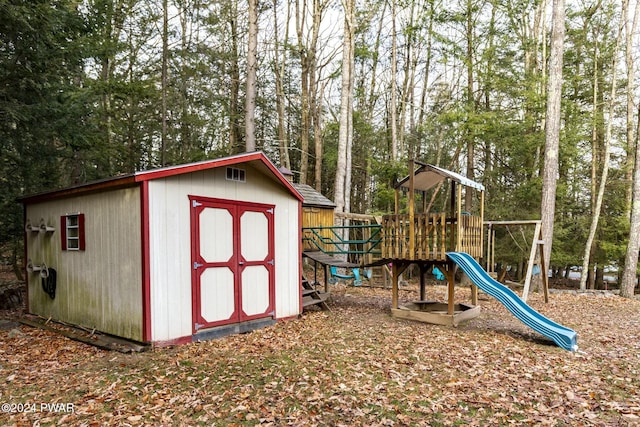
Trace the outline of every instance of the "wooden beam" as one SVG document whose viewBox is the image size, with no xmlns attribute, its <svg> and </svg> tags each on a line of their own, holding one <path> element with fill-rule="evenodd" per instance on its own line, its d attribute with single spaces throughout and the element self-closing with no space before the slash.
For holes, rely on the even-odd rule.
<svg viewBox="0 0 640 427">
<path fill-rule="evenodd" d="M 415 256 L 415 226 L 414 222 L 415 218 L 415 163 L 413 159 L 409 159 L 409 199 L 408 203 L 409 221 L 409 258 L 414 260 Z"/>
<path fill-rule="evenodd" d="M 482 228 L 484 221 L 484 190 L 480 191 L 480 245 L 480 258 L 484 257 L 483 256 L 484 246 L 484 242 L 483 240 L 484 236 L 482 232 Z"/>
<path fill-rule="evenodd" d="M 501 220 L 497 221 L 484 221 L 484 224 L 489 225 L 535 225 L 542 222 L 540 221 L 542 220 Z"/>
<path fill-rule="evenodd" d="M 427 270 L 430 264 L 420 263 L 419 267 L 420 273 L 420 301 L 425 301 L 426 297 L 426 280 L 425 275 L 427 274 Z"/>
<path fill-rule="evenodd" d="M 456 226 L 453 219 L 455 219 L 456 201 L 457 186 L 455 181 L 451 181 L 451 188 L 450 211 L 450 217 L 452 221 L 449 227 L 450 229 L 449 237 L 448 250 L 455 250 L 455 236 Z"/>
<path fill-rule="evenodd" d="M 476 285 L 472 284 L 471 285 L 471 301 L 474 306 L 478 305 L 478 288 Z"/>
<path fill-rule="evenodd" d="M 537 222 L 536 225 L 529 258 L 528 263 L 522 298 L 523 301 L 526 302 L 528 297 L 531 281 L 533 270 L 533 266 L 535 261 L 535 257 L 537 248 L 537 242 L 539 238 L 541 231 L 541 222 Z"/>
<path fill-rule="evenodd" d="M 391 309 L 398 309 L 399 301 L 399 278 L 401 274 L 405 271 L 409 264 L 410 263 L 398 262 L 397 260 L 393 262 L 392 269 L 392 298 Z"/>
<path fill-rule="evenodd" d="M 456 194 L 457 200 L 457 211 L 455 216 L 456 220 L 456 230 L 457 228 L 456 235 L 457 233 L 456 240 L 456 245 L 455 250 L 458 251 L 462 246 L 462 217 L 461 219 L 462 213 L 462 185 L 457 185 L 457 190 Z"/>
<path fill-rule="evenodd" d="M 398 278 L 400 274 L 399 272 L 398 274 L 398 267 L 396 263 L 393 263 L 392 268 L 392 297 L 391 308 L 394 309 L 398 309 L 398 299 L 399 301 L 398 295 L 399 291 L 398 286 Z"/>
<path fill-rule="evenodd" d="M 454 315 L 455 305 L 454 301 L 455 293 L 455 272 L 453 263 L 449 262 L 446 266 L 444 273 L 448 283 L 448 296 L 447 307 L 448 305 L 447 314 L 449 315 Z"/>
</svg>

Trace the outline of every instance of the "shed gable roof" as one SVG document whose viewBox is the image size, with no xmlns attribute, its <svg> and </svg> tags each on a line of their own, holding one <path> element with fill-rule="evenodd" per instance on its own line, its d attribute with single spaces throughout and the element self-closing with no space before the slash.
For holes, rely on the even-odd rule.
<svg viewBox="0 0 640 427">
<path fill-rule="evenodd" d="M 143 182 L 199 171 L 242 164 L 249 164 L 284 187 L 302 203 L 303 197 L 294 187 L 278 170 L 272 162 L 268 159 L 264 153 L 258 152 L 243 153 L 221 158 L 185 164 L 152 169 L 114 177 L 66 188 L 37 194 L 20 198 L 19 201 L 25 204 L 47 200 L 68 197 L 133 186 L 138 185 Z"/>
</svg>

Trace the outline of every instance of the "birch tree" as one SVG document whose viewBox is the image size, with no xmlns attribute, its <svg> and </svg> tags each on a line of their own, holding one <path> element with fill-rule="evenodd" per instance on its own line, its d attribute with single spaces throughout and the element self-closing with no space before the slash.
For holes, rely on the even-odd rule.
<svg viewBox="0 0 640 427">
<path fill-rule="evenodd" d="M 594 208 L 592 215 L 592 220 L 584 252 L 582 269 L 580 281 L 580 289 L 585 291 L 588 274 L 593 243 L 598 226 L 609 170 L 609 163 L 611 155 L 611 148 L 612 129 L 614 118 L 615 100 L 617 89 L 617 71 L 618 57 L 624 25 L 624 19 L 620 18 L 613 56 L 611 86 L 610 94 L 607 106 L 607 121 L 604 142 L 604 151 L 602 172 L 599 178 L 599 186 Z M 628 5 L 628 0 L 623 1 L 623 9 Z"/>
<path fill-rule="evenodd" d="M 625 34 L 626 38 L 626 53 L 625 57 L 627 66 L 627 144 L 628 148 L 635 146 L 635 150 L 628 149 L 628 162 L 633 165 L 629 238 L 625 256 L 624 270 L 622 276 L 620 290 L 620 296 L 631 299 L 634 295 L 637 277 L 638 254 L 640 249 L 640 145 L 638 139 L 638 129 L 640 129 L 640 110 L 636 111 L 638 118 L 635 135 L 632 120 L 634 110 L 633 106 L 634 102 L 633 96 L 635 92 L 634 77 L 633 39 L 636 33 L 637 25 L 640 14 L 640 5 L 636 4 L 632 22 L 630 18 L 630 6 L 628 0 L 625 0 L 623 5 L 626 11 L 624 18 L 627 26 Z"/>
<path fill-rule="evenodd" d="M 341 82 L 338 151 L 334 198 L 337 212 L 350 212 L 347 202 L 350 198 L 345 194 L 351 190 L 347 184 L 351 180 L 348 174 L 349 169 L 347 163 L 350 157 L 348 154 L 353 137 L 352 113 L 353 101 L 354 40 L 355 36 L 355 0 L 343 0 L 344 16 L 343 44 Z"/>
<path fill-rule="evenodd" d="M 633 298 L 637 279 L 638 253 L 640 249 L 640 162 L 637 160 L 640 159 L 640 144 L 636 135 L 635 146 L 632 191 L 631 220 L 630 225 L 629 238 L 625 258 L 625 264 L 622 276 L 620 290 L 620 296 L 627 298 Z M 638 112 L 638 125 L 640 128 L 640 109 Z"/>
</svg>

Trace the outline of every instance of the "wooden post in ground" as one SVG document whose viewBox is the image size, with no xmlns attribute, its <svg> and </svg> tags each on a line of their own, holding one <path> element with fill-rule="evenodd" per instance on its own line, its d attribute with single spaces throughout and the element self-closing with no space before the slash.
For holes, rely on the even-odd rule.
<svg viewBox="0 0 640 427">
<path fill-rule="evenodd" d="M 425 284 L 428 265 L 425 264 L 421 262 L 419 266 L 420 274 L 420 301 L 425 301 L 426 299 L 426 282 Z"/>
<path fill-rule="evenodd" d="M 446 267 L 444 273 L 448 283 L 448 299 L 447 304 L 448 302 L 447 315 L 453 315 L 455 310 L 454 293 L 455 295 L 455 274 L 454 267 L 453 263 L 449 262 Z"/>
<path fill-rule="evenodd" d="M 476 285 L 472 284 L 471 287 L 471 301 L 474 306 L 478 305 L 478 288 Z"/>
<path fill-rule="evenodd" d="M 409 162 L 409 198 L 408 202 L 409 222 L 409 254 L 408 259 L 415 259 L 415 205 L 415 178 L 415 164 L 412 158 Z"/>
<path fill-rule="evenodd" d="M 391 309 L 398 309 L 399 305 L 399 278 L 406 268 L 408 267 L 409 263 L 405 263 L 397 260 L 393 262 L 392 269 L 392 298 Z"/>
<path fill-rule="evenodd" d="M 527 269 L 522 298 L 525 303 L 528 297 L 535 259 L 536 251 L 539 247 L 540 251 L 541 261 L 541 266 L 544 265 L 544 260 L 542 257 L 544 253 L 543 248 L 544 244 L 542 232 L 541 221 L 536 221 L 534 235 L 532 242 Z M 541 271 L 543 286 L 545 293 L 545 302 L 548 302 L 548 286 L 546 274 L 546 265 Z"/>
<path fill-rule="evenodd" d="M 391 309 L 398 309 L 398 303 L 399 297 L 398 299 L 399 289 L 398 278 L 400 274 L 398 271 L 399 269 L 397 264 L 393 262 L 392 269 L 392 296 Z"/>
</svg>

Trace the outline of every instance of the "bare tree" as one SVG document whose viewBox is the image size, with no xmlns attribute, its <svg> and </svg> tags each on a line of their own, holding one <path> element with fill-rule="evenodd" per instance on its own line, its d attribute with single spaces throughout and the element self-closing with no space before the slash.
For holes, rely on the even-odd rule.
<svg viewBox="0 0 640 427">
<path fill-rule="evenodd" d="M 258 0 L 248 0 L 248 38 L 247 61 L 246 91 L 245 108 L 245 151 L 250 152 L 256 150 L 255 127 L 255 115 L 257 88 L 256 84 L 257 66 L 258 12 L 257 7 Z"/>
<path fill-rule="evenodd" d="M 543 239 L 545 243 L 544 263 L 547 267 L 545 271 L 549 271 L 550 257 L 552 243 L 555 213 L 556 183 L 559 167 L 559 159 L 558 155 L 560 130 L 562 81 L 563 77 L 562 73 L 565 27 L 565 5 L 564 0 L 553 0 L 552 25 L 547 93 L 548 91 L 546 117 L 545 140 L 545 154 L 542 190 L 541 217 L 543 225 Z"/>
<path fill-rule="evenodd" d="M 277 128 L 278 138 L 279 155 L 281 164 L 289 170 L 291 165 L 288 149 L 288 138 L 285 125 L 285 103 L 284 82 L 286 58 L 286 49 L 280 50 L 280 43 L 278 29 L 280 26 L 278 23 L 278 0 L 273 0 L 274 33 L 274 71 L 276 94 L 276 108 L 278 119 L 278 124 Z M 286 15 L 283 40 L 288 40 L 288 32 L 290 16 L 290 3 L 286 2 Z"/>
<path fill-rule="evenodd" d="M 615 47 L 613 54 L 611 85 L 610 95 L 607 107 L 608 117 L 605 134 L 604 145 L 604 152 L 602 172 L 599 178 L 600 182 L 594 208 L 592 215 L 592 220 L 585 248 L 580 284 L 580 289 L 585 290 L 587 280 L 593 243 L 598 226 L 605 189 L 607 182 L 609 167 L 612 126 L 614 121 L 615 97 L 617 89 L 617 73 L 618 55 L 621 43 L 622 33 L 624 26 L 624 19 L 621 18 L 619 24 Z M 624 0 L 623 7 L 626 7 L 628 0 Z"/>
<path fill-rule="evenodd" d="M 167 0 L 163 0 L 163 17 L 162 40 L 162 54 L 161 77 L 161 137 L 160 160 L 160 165 L 165 166 L 166 162 L 167 140 L 167 94 L 168 86 L 167 75 L 169 51 L 168 42 L 168 4 Z"/>
<path fill-rule="evenodd" d="M 391 38 L 392 42 L 391 51 L 390 102 L 389 109 L 390 117 L 389 115 L 391 138 L 391 159 L 393 163 L 398 159 L 399 144 L 398 137 L 397 99 L 397 38 L 396 21 L 397 17 L 396 4 L 396 0 L 391 0 L 391 17 L 392 31 Z"/>
<path fill-rule="evenodd" d="M 636 135 L 635 148 L 635 159 L 633 173 L 632 200 L 631 219 L 629 235 L 629 240 L 626 251 L 624 270 L 622 276 L 620 290 L 620 296 L 631 299 L 634 295 L 636 283 L 637 275 L 638 253 L 640 249 L 640 163 L 638 160 L 640 157 L 640 144 Z M 640 128 L 640 109 L 638 112 L 638 125 Z"/>
<path fill-rule="evenodd" d="M 625 38 L 625 60 L 627 73 L 626 108 L 626 143 L 627 161 L 625 173 L 627 181 L 632 182 L 635 165 L 634 156 L 635 146 L 634 127 L 635 123 L 633 116 L 636 111 L 634 103 L 635 91 L 635 71 L 633 43 L 633 38 L 636 33 L 638 21 L 640 17 L 640 7 L 636 1 L 635 12 L 632 19 L 628 0 L 626 0 L 625 15 L 624 17 L 626 25 Z M 627 194 L 627 206 L 630 211 L 631 209 L 633 186 L 629 186 Z M 630 212 L 626 213 L 630 216 Z"/>
<path fill-rule="evenodd" d="M 633 172 L 629 240 L 626 251 L 624 269 L 621 281 L 620 293 L 622 297 L 630 298 L 634 296 L 637 274 L 638 253 L 640 249 L 640 145 L 638 139 L 638 130 L 640 126 L 640 110 L 637 111 L 638 121 L 634 138 L 632 119 L 633 112 L 634 76 L 634 71 L 632 51 L 632 43 L 637 27 L 638 19 L 640 15 L 640 5 L 636 4 L 632 24 L 629 18 L 629 1 L 625 0 L 623 4 L 626 8 L 625 20 L 627 25 L 626 34 L 627 90 L 627 141 L 629 148 L 628 153 L 629 163 L 633 163 Z M 630 149 L 635 144 L 635 150 Z"/>
<path fill-rule="evenodd" d="M 334 194 L 334 200 L 337 212 L 349 212 L 349 207 L 346 201 L 349 198 L 344 195 L 351 190 L 346 184 L 351 178 L 347 176 L 349 169 L 347 164 L 349 157 L 348 152 L 350 151 L 349 147 L 352 143 L 353 126 L 352 121 L 353 88 L 354 48 L 355 26 L 355 0 L 343 0 L 344 16 L 344 30 L 342 63 L 340 116 L 339 123 L 338 154 Z"/>
</svg>

